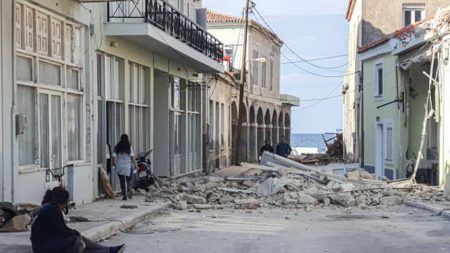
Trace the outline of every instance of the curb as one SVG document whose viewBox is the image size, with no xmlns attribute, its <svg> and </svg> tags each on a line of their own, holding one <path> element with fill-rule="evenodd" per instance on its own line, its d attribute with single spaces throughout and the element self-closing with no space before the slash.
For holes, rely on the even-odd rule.
<svg viewBox="0 0 450 253">
<path fill-rule="evenodd" d="M 442 213 L 442 217 L 446 218 L 446 219 L 450 220 L 450 211 L 443 211 Z"/>
<path fill-rule="evenodd" d="M 443 213 L 445 209 L 444 209 L 430 205 L 425 204 L 423 203 L 411 201 L 406 201 L 405 203 L 407 206 L 416 208 L 421 209 L 432 212 L 433 213 L 437 215 L 441 215 Z"/>
<path fill-rule="evenodd" d="M 96 241 L 103 240 L 108 238 L 120 231 L 126 230 L 131 228 L 146 218 L 147 216 L 154 215 L 169 207 L 171 203 L 164 203 L 164 204 L 138 212 L 123 218 L 99 226 L 85 231 L 80 234 L 91 240 Z"/>
</svg>

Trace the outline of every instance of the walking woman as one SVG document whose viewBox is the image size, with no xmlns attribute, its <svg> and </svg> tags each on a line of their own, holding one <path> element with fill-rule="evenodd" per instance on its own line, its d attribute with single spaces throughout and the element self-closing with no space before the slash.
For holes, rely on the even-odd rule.
<svg viewBox="0 0 450 253">
<path fill-rule="evenodd" d="M 120 185 L 123 196 L 122 200 L 127 200 L 127 191 L 128 193 L 128 197 L 132 199 L 131 183 L 131 179 L 132 165 L 137 168 L 137 164 L 134 157 L 134 153 L 130 143 L 128 135 L 122 133 L 120 140 L 117 144 L 114 149 L 112 163 L 115 168 L 120 180 Z"/>
</svg>

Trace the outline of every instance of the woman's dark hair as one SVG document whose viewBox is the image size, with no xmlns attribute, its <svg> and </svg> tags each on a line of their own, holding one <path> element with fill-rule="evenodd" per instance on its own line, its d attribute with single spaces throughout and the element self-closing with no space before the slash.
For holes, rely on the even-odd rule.
<svg viewBox="0 0 450 253">
<path fill-rule="evenodd" d="M 69 199 L 69 194 L 67 190 L 66 191 L 63 187 L 57 186 L 59 187 L 56 187 L 51 190 L 50 189 L 46 191 L 46 192 L 41 203 L 42 205 L 50 203 L 55 204 L 66 204 Z"/>
<path fill-rule="evenodd" d="M 53 194 L 53 203 L 58 205 L 59 204 L 65 204 L 68 202 L 69 198 L 69 192 L 63 188 L 61 187 L 56 187 L 52 190 Z"/>
<path fill-rule="evenodd" d="M 124 134 L 122 134 L 120 140 L 117 144 L 114 149 L 114 153 L 119 154 L 119 153 L 123 153 L 130 154 L 131 152 L 131 146 L 128 135 Z"/>
<path fill-rule="evenodd" d="M 50 203 L 52 203 L 54 198 L 53 193 L 53 191 L 49 189 L 49 190 L 46 191 L 42 201 L 41 204 L 42 205 Z"/>
</svg>

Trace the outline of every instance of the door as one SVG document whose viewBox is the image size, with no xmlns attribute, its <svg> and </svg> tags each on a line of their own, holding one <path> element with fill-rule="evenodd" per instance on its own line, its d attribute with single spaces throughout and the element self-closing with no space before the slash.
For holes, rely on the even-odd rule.
<svg viewBox="0 0 450 253">
<path fill-rule="evenodd" d="M 47 168 L 51 170 L 63 167 L 62 150 L 62 115 L 61 117 L 62 110 L 61 97 L 59 94 L 45 93 L 39 93 L 39 106 L 40 120 L 39 124 L 40 138 L 40 150 L 41 156 L 40 164 L 41 168 Z M 58 185 L 58 182 L 51 177 L 50 173 L 47 172 L 46 177 L 46 182 L 49 187 Z"/>
<path fill-rule="evenodd" d="M 375 160 L 375 174 L 380 177 L 384 176 L 384 168 L 385 152 L 384 132 L 384 128 L 383 124 L 377 124 L 376 127 L 376 135 Z"/>
<path fill-rule="evenodd" d="M 169 126 L 172 127 L 169 137 L 170 147 L 170 155 L 171 153 L 170 166 L 171 176 L 179 175 L 181 171 L 182 153 L 182 113 L 172 111 L 169 123 Z"/>
</svg>

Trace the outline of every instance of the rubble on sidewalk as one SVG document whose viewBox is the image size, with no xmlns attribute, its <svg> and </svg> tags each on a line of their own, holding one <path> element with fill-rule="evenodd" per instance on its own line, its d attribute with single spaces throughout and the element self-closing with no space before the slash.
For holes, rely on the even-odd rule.
<svg viewBox="0 0 450 253">
<path fill-rule="evenodd" d="M 243 170 L 252 172 L 234 177 L 203 176 L 194 178 L 187 177 L 176 179 L 159 179 L 160 188 L 152 188 L 147 197 L 149 202 L 154 198 L 163 198 L 172 200 L 172 208 L 180 210 L 193 210 L 230 208 L 239 209 L 255 209 L 261 207 L 272 207 L 301 208 L 307 210 L 317 207 L 337 206 L 346 208 L 359 207 L 363 208 L 379 206 L 392 206 L 399 205 L 410 199 L 426 199 L 438 201 L 445 201 L 448 197 L 436 189 L 422 185 L 413 186 L 407 181 L 400 181 L 390 182 L 379 180 L 366 171 L 360 169 L 344 174 L 346 175 L 334 174 L 328 170 L 322 170 L 318 167 L 311 167 L 276 155 L 264 153 L 261 165 L 242 163 Z"/>
</svg>

